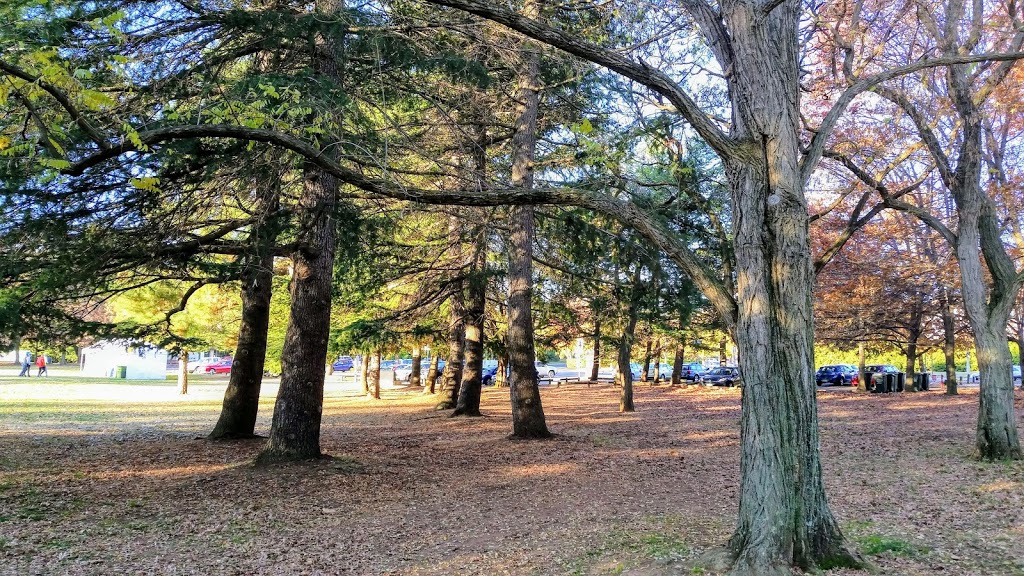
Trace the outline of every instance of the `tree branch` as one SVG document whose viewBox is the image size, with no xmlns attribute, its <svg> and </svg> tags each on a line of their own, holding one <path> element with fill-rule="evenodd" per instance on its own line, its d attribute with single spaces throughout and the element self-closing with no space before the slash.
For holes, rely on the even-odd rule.
<svg viewBox="0 0 1024 576">
<path fill-rule="evenodd" d="M 813 138 L 801 164 L 801 180 L 806 184 L 821 158 L 827 141 L 841 116 L 852 102 L 855 97 L 889 80 L 929 68 L 988 61 L 1006 61 L 1024 59 L 1024 52 L 1010 52 L 1006 53 L 988 53 L 972 55 L 946 56 L 924 59 L 917 62 L 865 77 L 856 81 L 845 90 L 825 117 Z"/>
<path fill-rule="evenodd" d="M 373 199 L 383 197 L 429 204 L 481 206 L 536 204 L 573 205 L 598 211 L 636 230 L 676 262 L 689 276 L 715 307 L 729 328 L 734 326 L 737 310 L 734 296 L 714 273 L 700 261 L 694 253 L 669 230 L 631 202 L 596 192 L 566 188 L 490 188 L 466 190 L 433 190 L 405 187 L 393 182 L 371 179 L 341 166 L 321 150 L 296 137 L 276 131 L 221 124 L 165 127 L 138 133 L 138 140 L 145 148 L 176 139 L 207 138 L 227 138 L 269 143 L 296 153 L 346 184 L 363 192 L 345 193 L 350 197 Z M 79 161 L 61 172 L 66 175 L 79 176 L 87 170 L 128 152 L 139 151 L 140 147 L 126 139 Z"/>
<path fill-rule="evenodd" d="M 727 136 L 681 87 L 668 75 L 641 62 L 636 62 L 614 51 L 595 45 L 504 8 L 479 0 L 426 0 L 430 3 L 455 8 L 503 25 L 536 40 L 604 67 L 641 84 L 669 100 L 702 138 L 717 152 L 726 157 L 733 157 L 741 151 L 739 145 Z"/>
</svg>

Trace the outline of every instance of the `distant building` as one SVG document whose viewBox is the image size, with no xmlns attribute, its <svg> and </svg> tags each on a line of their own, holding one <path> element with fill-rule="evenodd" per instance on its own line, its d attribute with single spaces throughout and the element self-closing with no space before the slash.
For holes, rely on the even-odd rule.
<svg viewBox="0 0 1024 576">
<path fill-rule="evenodd" d="M 166 380 L 168 357 L 167 351 L 148 344 L 132 345 L 123 341 L 101 341 L 81 350 L 80 361 L 82 375 L 87 377 L 118 378 L 150 380 Z"/>
</svg>

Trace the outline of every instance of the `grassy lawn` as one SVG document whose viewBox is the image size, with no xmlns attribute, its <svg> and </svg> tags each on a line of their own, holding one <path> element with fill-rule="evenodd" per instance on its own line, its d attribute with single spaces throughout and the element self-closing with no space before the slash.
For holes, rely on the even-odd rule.
<svg viewBox="0 0 1024 576">
<path fill-rule="evenodd" d="M 43 574 L 568 574 L 713 574 L 700 555 L 727 540 L 736 518 L 739 394 L 730 390 L 638 386 L 636 414 L 617 414 L 617 390 L 609 386 L 543 388 L 544 404 L 555 439 L 537 442 L 509 441 L 508 390 L 485 389 L 482 419 L 452 419 L 432 409 L 436 399 L 414 389 L 388 388 L 381 402 L 362 397 L 351 383 L 328 377 L 321 446 L 333 459 L 261 470 L 250 465 L 262 441 L 210 443 L 202 439 L 218 417 L 226 376 L 193 378 L 188 397 L 178 396 L 174 381 L 84 380 L 56 370 L 50 379 L 0 378 L 0 575 Z M 850 540 L 885 574 L 1024 575 L 1024 466 L 1019 462 L 981 462 L 971 459 L 977 394 L 949 398 L 937 393 L 879 396 L 842 390 L 819 392 L 824 468 L 832 506 Z M 267 433 L 277 382 L 265 383 L 257 432 Z"/>
</svg>

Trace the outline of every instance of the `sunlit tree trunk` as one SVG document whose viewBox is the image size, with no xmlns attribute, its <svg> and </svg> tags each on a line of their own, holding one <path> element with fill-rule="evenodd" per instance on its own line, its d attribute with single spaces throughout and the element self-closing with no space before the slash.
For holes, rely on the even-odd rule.
<svg viewBox="0 0 1024 576">
<path fill-rule="evenodd" d="M 594 315 L 594 332 L 593 355 L 593 360 L 591 368 L 590 380 L 594 381 L 598 380 L 601 358 L 601 318 L 595 310 Z"/>
<path fill-rule="evenodd" d="M 180 395 L 186 395 L 188 392 L 188 352 L 183 350 L 179 353 L 180 357 L 178 375 L 177 379 L 178 385 L 178 391 Z"/>
<path fill-rule="evenodd" d="M 486 245 L 482 230 L 475 249 L 474 265 L 468 280 L 468 298 L 465 325 L 465 366 L 463 370 L 457 405 L 453 415 L 479 416 L 482 387 L 484 340 L 484 328 L 486 297 Z"/>
<path fill-rule="evenodd" d="M 438 373 L 439 357 L 435 351 L 430 361 L 427 374 L 427 380 L 424 386 L 424 394 L 435 394 L 436 381 Z"/>
<path fill-rule="evenodd" d="M 412 356 L 412 364 L 409 379 L 410 386 L 417 387 L 421 386 L 421 374 L 422 352 L 422 348 L 418 343 L 413 347 Z"/>
<path fill-rule="evenodd" d="M 380 399 L 381 360 L 382 354 L 380 350 L 376 350 L 370 355 L 369 366 L 367 371 L 368 377 L 368 386 L 367 395 L 374 399 Z"/>
<path fill-rule="evenodd" d="M 510 365 L 510 392 L 514 438 L 541 438 L 551 436 L 546 425 L 534 363 L 536 359 L 532 310 L 532 265 L 535 228 L 533 207 L 529 206 L 516 206 L 511 209 L 509 218 L 508 275 L 509 282 L 507 347 Z M 523 63 L 519 69 L 517 95 L 518 109 L 514 127 L 511 183 L 515 188 L 532 189 L 534 185 L 534 160 L 536 152 L 537 120 L 539 105 L 539 51 L 533 43 L 524 41 L 521 46 Z M 537 0 L 526 0 L 523 10 L 526 16 L 535 18 L 539 12 Z"/>
<path fill-rule="evenodd" d="M 258 413 L 259 398 L 265 364 L 272 292 L 273 269 L 273 257 L 270 251 L 277 234 L 264 230 L 252 233 L 259 236 L 254 238 L 260 257 L 247 265 L 242 274 L 242 310 L 237 344 L 220 417 L 209 437 L 213 439 L 250 438 L 255 437 L 255 426 Z M 271 208 L 276 211 L 277 205 L 275 193 Z"/>
<path fill-rule="evenodd" d="M 684 361 L 685 345 L 679 344 L 676 348 L 673 364 L 673 367 L 671 379 L 671 386 L 677 386 L 682 384 L 682 366 Z"/>
</svg>

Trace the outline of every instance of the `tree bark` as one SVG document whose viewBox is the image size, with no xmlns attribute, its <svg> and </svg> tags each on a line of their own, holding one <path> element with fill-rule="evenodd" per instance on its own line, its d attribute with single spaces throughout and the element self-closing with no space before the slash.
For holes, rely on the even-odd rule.
<svg viewBox="0 0 1024 576">
<path fill-rule="evenodd" d="M 748 153 L 725 159 L 735 219 L 734 242 L 738 276 L 737 285 L 739 308 L 734 331 L 744 381 L 741 423 L 741 482 L 738 526 L 730 541 L 734 574 L 789 574 L 793 565 L 808 570 L 821 566 L 858 565 L 862 562 L 847 546 L 826 500 L 820 460 L 814 361 L 811 291 L 813 284 L 807 210 L 800 165 L 798 43 L 799 2 L 784 1 L 767 14 L 758 14 L 759 4 L 728 1 L 723 7 L 723 20 L 730 31 L 733 67 L 729 88 L 733 105 L 732 135 L 751 147 Z"/>
<path fill-rule="evenodd" d="M 332 217 L 337 201 L 338 184 L 334 177 L 307 163 L 304 169 L 301 197 L 296 209 L 300 223 L 300 247 L 292 254 L 294 272 L 291 284 L 291 306 L 282 357 L 282 377 L 273 416 L 268 444 L 258 458 L 258 462 L 319 458 L 321 454 L 319 441 L 330 318 L 332 276 L 335 251 L 335 227 Z"/>
<path fill-rule="evenodd" d="M 627 311 L 627 318 L 618 349 L 618 373 L 617 378 L 621 387 L 619 412 L 634 412 L 635 408 L 633 396 L 633 380 L 631 366 L 631 353 L 634 341 L 635 332 L 642 293 L 641 272 L 642 266 L 637 264 L 630 293 L 630 300 Z"/>
<path fill-rule="evenodd" d="M 684 345 L 681 344 L 676 346 L 671 379 L 671 386 L 677 386 L 682 384 L 682 367 L 684 359 L 685 349 Z"/>
<path fill-rule="evenodd" d="M 590 380 L 595 381 L 598 379 L 601 359 L 601 317 L 593 307 L 594 313 L 594 329 L 593 360 L 591 370 Z"/>
<path fill-rule="evenodd" d="M 551 435 L 547 427 L 542 405 L 535 364 L 536 359 L 532 313 L 532 265 L 535 228 L 533 207 L 529 206 L 516 206 L 511 209 L 509 218 L 508 275 L 509 281 L 507 346 L 510 365 L 510 395 L 512 412 L 513 438 L 545 438 Z M 519 102 L 512 143 L 513 154 L 511 180 L 514 188 L 530 189 L 534 187 L 534 162 L 536 151 L 537 118 L 539 107 L 539 50 L 530 42 L 524 41 L 521 47 L 523 60 L 519 75 L 516 101 Z M 539 12 L 538 1 L 526 0 L 523 10 L 527 17 L 536 18 Z"/>
<path fill-rule="evenodd" d="M 446 363 L 442 373 L 439 400 L 435 407 L 436 410 L 455 409 L 461 383 L 463 367 L 462 365 L 465 341 L 465 319 L 464 300 L 460 281 L 450 297 L 449 301 L 451 308 L 449 330 L 449 350 Z"/>
<path fill-rule="evenodd" d="M 422 352 L 422 347 L 418 344 L 413 347 L 412 358 L 412 363 L 409 380 L 410 386 L 417 387 L 421 386 L 421 374 Z"/>
<path fill-rule="evenodd" d="M 246 438 L 254 438 L 261 386 L 265 364 L 272 292 L 273 270 L 273 259 L 272 250 L 278 234 L 271 224 L 264 223 L 254 228 L 249 237 L 249 244 L 254 252 L 250 260 L 245 263 L 242 273 L 241 298 L 242 302 L 241 321 L 232 366 L 220 416 L 208 438 L 212 440 Z M 278 205 L 277 187 L 269 187 L 268 193 L 263 198 L 263 209 L 265 214 L 276 212 Z"/>
<path fill-rule="evenodd" d="M 370 367 L 371 361 L 370 354 L 365 353 L 361 355 L 358 375 L 361 393 L 364 395 L 370 395 Z"/>
<path fill-rule="evenodd" d="M 472 270 L 468 280 L 468 300 L 465 324 L 465 363 L 456 408 L 453 415 L 480 416 L 480 404 L 482 389 L 483 355 L 484 351 L 484 328 L 487 278 L 486 273 L 486 238 L 481 228 L 477 242 Z"/>
<path fill-rule="evenodd" d="M 503 354 L 498 356 L 497 363 L 497 371 L 495 377 L 495 387 L 508 387 L 508 381 L 507 375 L 508 371 L 508 364 L 507 355 Z"/>
<path fill-rule="evenodd" d="M 916 339 L 913 339 L 908 342 L 905 360 L 907 367 L 906 372 L 905 391 L 918 391 L 913 379 L 916 375 L 915 363 L 917 356 L 917 344 Z"/>
<path fill-rule="evenodd" d="M 438 371 L 438 365 L 439 357 L 435 351 L 430 361 L 427 374 L 427 380 L 424 386 L 424 394 L 435 394 L 435 390 Z"/>
<path fill-rule="evenodd" d="M 381 399 L 380 392 L 381 368 L 381 362 L 382 354 L 380 350 L 375 350 L 371 355 L 369 364 L 368 373 L 369 386 L 368 387 L 368 396 L 377 400 Z"/>
<path fill-rule="evenodd" d="M 178 391 L 180 395 L 187 395 L 188 391 L 188 351 L 181 351 L 180 354 L 178 375 L 177 379 L 178 387 Z"/>
<path fill-rule="evenodd" d="M 655 342 L 654 351 L 653 353 L 655 365 L 655 371 L 653 381 L 656 384 L 662 381 L 661 370 L 662 343 L 660 338 L 657 338 Z"/>
<path fill-rule="evenodd" d="M 651 339 L 648 339 L 646 344 L 643 364 L 643 368 L 641 376 L 641 381 L 647 383 L 650 379 L 650 372 L 652 348 L 653 344 Z"/>
</svg>

